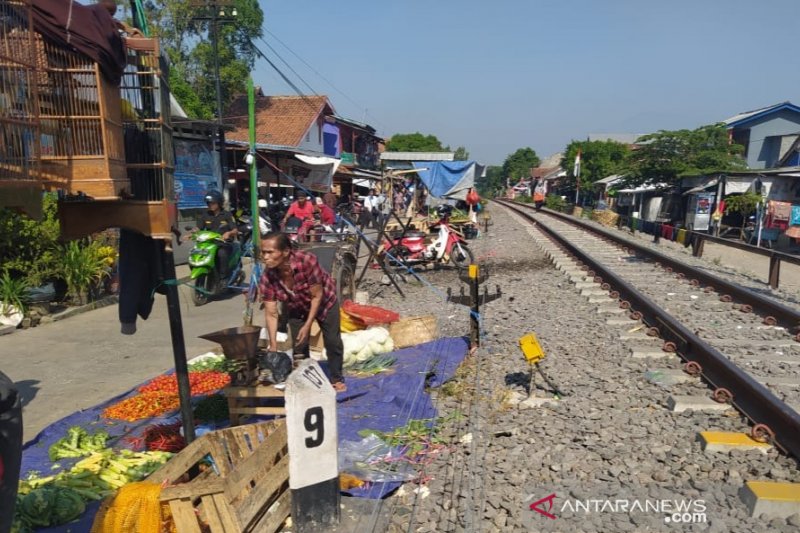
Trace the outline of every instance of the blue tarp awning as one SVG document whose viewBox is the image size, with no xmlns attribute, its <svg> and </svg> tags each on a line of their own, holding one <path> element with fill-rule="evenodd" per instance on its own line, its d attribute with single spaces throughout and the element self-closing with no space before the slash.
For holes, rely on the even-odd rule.
<svg viewBox="0 0 800 533">
<path fill-rule="evenodd" d="M 464 200 L 470 188 L 474 187 L 474 182 L 479 167 L 475 161 L 438 161 L 436 162 L 413 162 L 414 168 L 418 170 L 417 174 L 428 189 L 431 196 L 438 198 L 445 197 Z"/>
</svg>

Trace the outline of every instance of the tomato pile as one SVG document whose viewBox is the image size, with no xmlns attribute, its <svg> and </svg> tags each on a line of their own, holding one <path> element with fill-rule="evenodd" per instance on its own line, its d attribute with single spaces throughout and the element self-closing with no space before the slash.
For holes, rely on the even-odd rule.
<svg viewBox="0 0 800 533">
<path fill-rule="evenodd" d="M 138 388 L 139 394 L 130 398 L 123 400 L 104 410 L 103 417 L 117 419 L 131 422 L 147 418 L 151 418 L 178 409 L 180 405 L 178 394 L 177 378 L 175 374 L 159 376 L 146 384 Z M 204 395 L 226 386 L 230 383 L 230 376 L 226 373 L 215 371 L 189 372 L 191 395 Z"/>
<path fill-rule="evenodd" d="M 178 396 L 170 393 L 156 392 L 147 392 L 121 401 L 107 408 L 103 412 L 103 417 L 117 419 L 131 422 L 147 418 L 154 417 L 179 408 L 180 404 Z"/>
<path fill-rule="evenodd" d="M 192 395 L 203 395 L 217 390 L 230 384 L 230 376 L 226 373 L 215 371 L 202 371 L 200 372 L 189 372 L 190 389 Z M 177 377 L 173 374 L 168 375 L 161 375 L 137 389 L 140 393 L 160 392 L 178 395 Z"/>
</svg>

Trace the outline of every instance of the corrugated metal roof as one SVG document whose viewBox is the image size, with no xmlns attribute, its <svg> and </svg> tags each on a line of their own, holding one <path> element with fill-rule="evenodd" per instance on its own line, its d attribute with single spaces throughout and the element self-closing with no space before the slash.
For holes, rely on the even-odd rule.
<svg viewBox="0 0 800 533">
<path fill-rule="evenodd" d="M 800 111 L 800 109 L 789 101 L 785 101 L 773 105 L 750 111 L 742 112 L 721 122 L 731 127 L 735 127 L 748 120 L 780 109 L 787 108 L 796 111 Z"/>
<path fill-rule="evenodd" d="M 454 161 L 454 152 L 387 152 L 389 151 L 380 153 L 380 161 Z"/>
<path fill-rule="evenodd" d="M 598 180 L 593 183 L 598 184 L 610 184 L 615 182 L 619 180 L 625 176 L 621 175 L 614 174 L 602 179 Z"/>
</svg>

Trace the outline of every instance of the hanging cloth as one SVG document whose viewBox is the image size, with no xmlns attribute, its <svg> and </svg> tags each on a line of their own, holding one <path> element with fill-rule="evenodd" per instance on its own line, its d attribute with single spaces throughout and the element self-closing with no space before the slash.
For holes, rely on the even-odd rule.
<svg viewBox="0 0 800 533">
<path fill-rule="evenodd" d="M 679 229 L 677 233 L 677 242 L 681 244 L 684 244 L 686 240 L 686 236 L 687 232 L 685 229 Z"/>
</svg>

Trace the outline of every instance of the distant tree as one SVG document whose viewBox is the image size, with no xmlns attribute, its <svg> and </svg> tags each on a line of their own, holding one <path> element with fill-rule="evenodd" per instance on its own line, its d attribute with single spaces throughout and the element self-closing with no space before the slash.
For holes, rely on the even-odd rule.
<svg viewBox="0 0 800 533">
<path fill-rule="evenodd" d="M 748 220 L 748 216 L 756 211 L 757 207 L 764 199 L 761 195 L 751 191 L 738 195 L 728 196 L 725 200 L 725 213 L 737 213 L 741 215 L 742 219 L 740 237 L 744 239 L 744 229 Z"/>
<path fill-rule="evenodd" d="M 514 183 L 521 179 L 530 176 L 530 170 L 539 165 L 540 159 L 532 148 L 520 148 L 508 156 L 504 162 L 502 168 L 504 177 L 509 179 Z"/>
<path fill-rule="evenodd" d="M 494 197 L 498 191 L 502 190 L 505 186 L 505 180 L 503 172 L 503 167 L 499 166 L 487 166 L 484 177 L 477 177 L 475 181 L 476 188 L 481 196 L 486 197 Z"/>
<path fill-rule="evenodd" d="M 469 160 L 469 153 L 464 146 L 460 146 L 455 149 L 454 154 L 454 160 L 459 161 L 464 161 Z"/>
<path fill-rule="evenodd" d="M 670 185 L 675 184 L 684 176 L 695 176 L 719 172 L 746 169 L 746 163 L 742 157 L 743 147 L 729 142 L 727 128 L 721 124 L 701 126 L 694 130 L 661 131 L 641 137 L 636 142 L 641 146 L 631 153 L 624 172 L 628 175 L 625 183 L 632 185 L 664 183 Z"/>
<path fill-rule="evenodd" d="M 397 134 L 392 136 L 386 144 L 386 151 L 393 152 L 437 152 L 446 151 L 442 144 L 436 136 L 432 135 L 424 135 L 421 133 L 417 132 L 408 134 Z"/>
<path fill-rule="evenodd" d="M 581 181 L 580 188 L 584 190 L 589 189 L 594 182 L 619 172 L 624 168 L 630 150 L 627 145 L 614 141 L 573 141 L 565 148 L 564 155 L 561 161 L 561 166 L 574 180 L 574 163 L 578 150 L 581 149 Z"/>
</svg>

